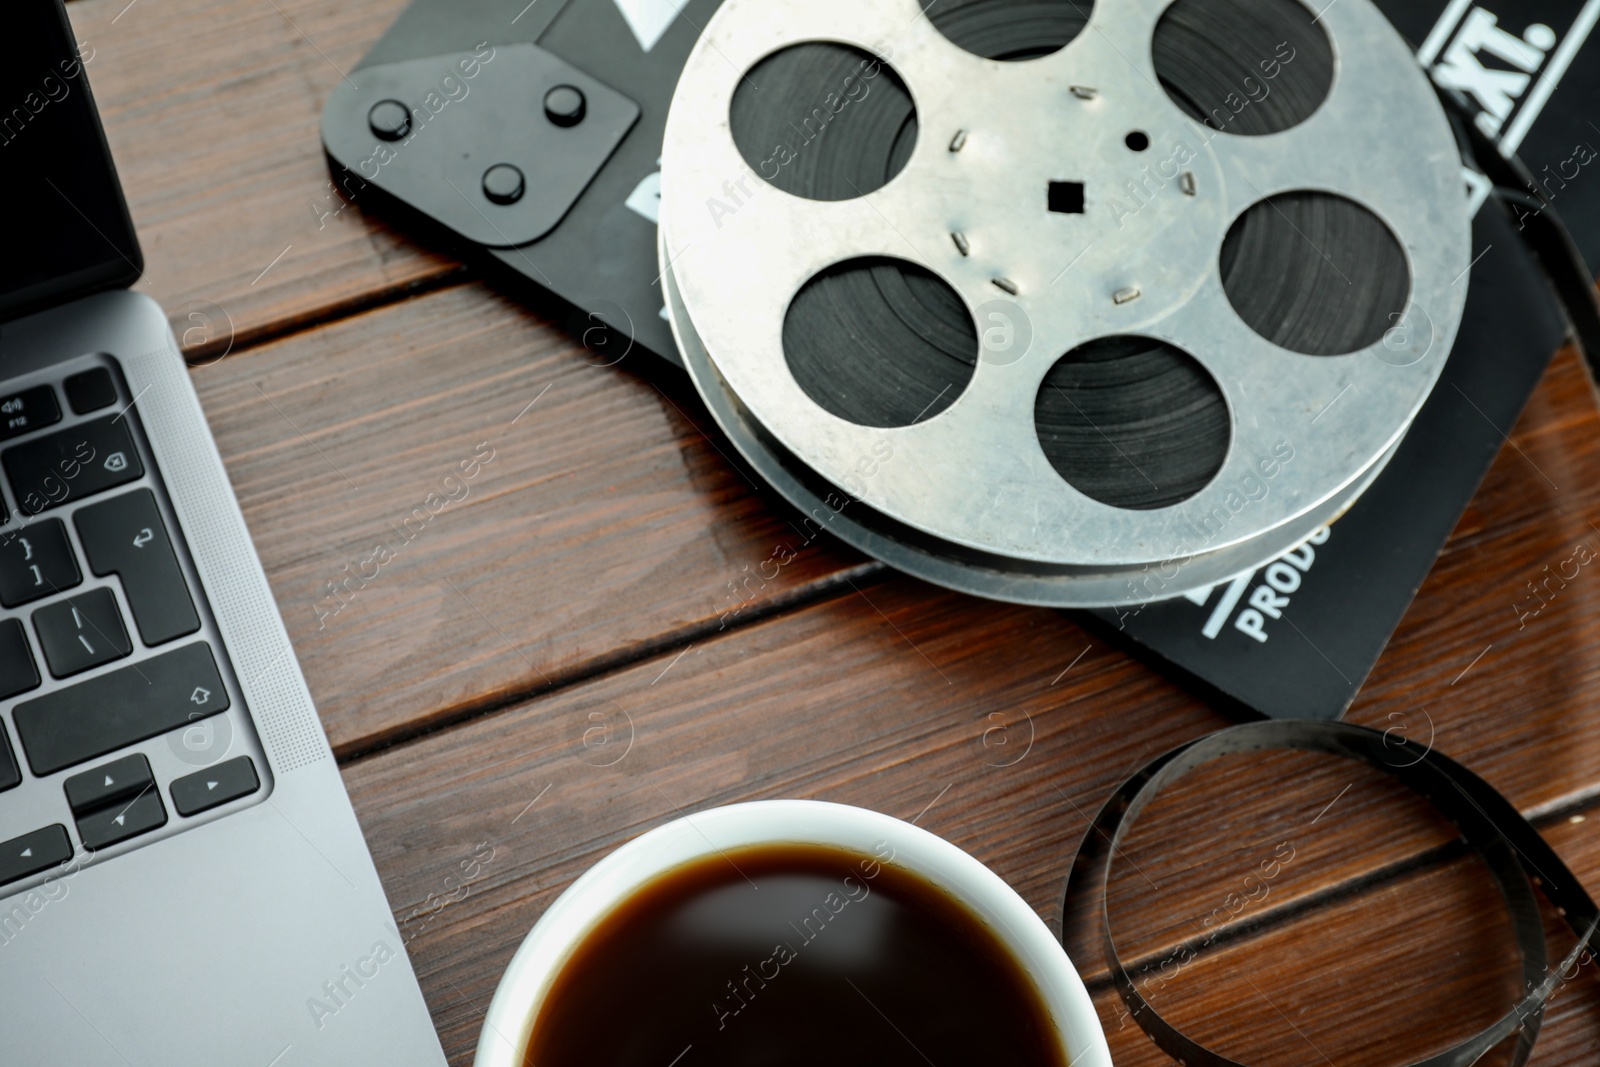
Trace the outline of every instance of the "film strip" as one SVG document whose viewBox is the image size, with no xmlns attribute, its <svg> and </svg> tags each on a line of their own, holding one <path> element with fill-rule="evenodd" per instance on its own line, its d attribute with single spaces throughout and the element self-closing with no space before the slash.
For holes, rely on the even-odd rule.
<svg viewBox="0 0 1600 1067">
<path fill-rule="evenodd" d="M 1397 735 L 1347 723 L 1276 721 L 1238 725 L 1176 748 L 1154 760 L 1120 785 L 1097 813 L 1075 859 L 1065 892 L 1068 905 L 1086 894 L 1099 894 L 1098 925 L 1110 974 L 1132 1018 L 1169 1056 L 1191 1067 L 1246 1067 L 1229 1057 L 1201 1045 L 1171 1024 L 1148 1002 L 1122 960 L 1112 937 L 1106 896 L 1111 860 L 1139 815 L 1161 791 L 1201 765 L 1226 756 L 1288 749 L 1318 753 L 1359 761 L 1390 775 L 1421 796 L 1460 829 L 1461 835 L 1486 864 L 1508 908 L 1521 957 L 1525 995 L 1505 1016 L 1472 1037 L 1419 1063 L 1416 1067 L 1467 1067 L 1514 1034 L 1518 1035 L 1511 1067 L 1521 1067 L 1533 1050 L 1548 1000 L 1585 953 L 1600 949 L 1600 910 L 1572 872 L 1538 832 L 1498 791 L 1460 763 Z M 1578 942 L 1557 967 L 1549 968 L 1544 931 L 1534 890 L 1535 885 L 1559 911 Z"/>
</svg>

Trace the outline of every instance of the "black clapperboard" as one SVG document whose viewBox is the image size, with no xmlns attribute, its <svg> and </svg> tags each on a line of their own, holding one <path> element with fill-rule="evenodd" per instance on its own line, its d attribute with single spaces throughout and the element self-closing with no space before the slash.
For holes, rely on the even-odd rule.
<svg viewBox="0 0 1600 1067">
<path fill-rule="evenodd" d="M 677 76 L 717 0 L 413 0 L 328 102 L 323 118 L 323 140 L 341 188 L 368 209 L 389 215 L 424 240 L 493 267 L 495 278 L 540 287 L 571 305 L 574 333 L 607 328 L 615 358 L 646 377 L 683 374 L 665 319 L 655 251 L 661 141 Z M 1457 341 L 1435 390 L 1385 470 L 1345 516 L 1278 560 L 1193 596 L 1082 614 L 1093 627 L 1225 706 L 1275 718 L 1339 718 L 1355 698 L 1567 332 L 1551 290 L 1520 237 L 1517 219 L 1492 208 L 1474 216 L 1470 295 Z M 1594 43 L 1600 0 L 1377 0 L 1434 79 L 1471 102 L 1480 131 L 1525 161 L 1592 265 L 1600 263 L 1600 128 L 1585 107 L 1600 98 L 1600 47 Z M 507 142 L 525 146 L 528 193 L 512 232 L 487 231 L 463 205 L 460 181 L 479 181 L 483 161 Z M 540 87 L 577 80 L 591 86 L 595 134 L 574 153 L 541 153 L 548 123 L 528 109 Z M 389 145 L 373 138 L 369 115 L 385 90 L 430 104 Z M 1489 193 L 1486 180 L 1463 168 L 1463 192 L 1477 208 Z"/>
</svg>

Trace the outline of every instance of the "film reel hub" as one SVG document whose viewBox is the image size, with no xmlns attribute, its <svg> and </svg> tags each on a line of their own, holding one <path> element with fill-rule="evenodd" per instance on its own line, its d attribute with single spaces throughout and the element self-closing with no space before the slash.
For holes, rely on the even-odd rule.
<svg viewBox="0 0 1600 1067">
<path fill-rule="evenodd" d="M 1367 0 L 1334 6 L 1322 20 L 1338 61 L 1326 98 L 1290 128 L 1262 137 L 1228 131 L 1275 91 L 1267 74 L 1296 60 L 1264 54 L 1258 81 L 1208 127 L 1184 112 L 1157 70 L 1151 44 L 1170 5 L 1164 0 L 1131 0 L 1094 9 L 1085 32 L 1058 51 L 1020 63 L 984 59 L 954 44 L 912 0 L 727 0 L 690 58 L 673 103 L 663 161 L 662 257 L 670 317 L 696 383 L 739 448 L 803 510 L 841 489 L 853 502 L 837 533 L 899 566 L 948 585 L 1007 599 L 1085 607 L 1177 595 L 1272 558 L 1340 512 L 1380 469 L 1439 375 L 1463 307 L 1469 236 L 1454 142 L 1437 104 L 1399 37 Z M 1235 235 L 1251 211 L 1283 220 L 1355 290 L 1363 286 L 1303 231 L 1326 213 L 1363 216 L 1392 237 L 1410 284 L 1394 309 L 1394 325 L 1338 356 L 1305 355 L 1264 336 L 1259 322 L 1286 315 L 1279 302 L 1229 287 L 1222 260 L 1257 255 L 1251 232 Z M 859 266 L 951 355 L 947 386 L 929 400 L 892 380 L 898 408 L 876 420 L 834 380 L 852 357 L 834 350 L 873 343 L 830 273 Z M 1223 422 L 1214 462 L 1191 463 L 1187 484 L 1128 494 L 1098 490 L 1094 465 L 1200 446 L 1161 438 L 1160 411 L 1119 413 L 1103 403 L 1121 368 L 1096 354 L 1119 342 L 1181 387 L 1164 405 Z M 785 169 L 813 166 L 821 145 L 898 84 L 912 108 L 880 187 L 839 200 L 784 192 Z M 743 152 L 728 118 L 741 85 L 773 83 L 773 57 L 826 36 L 867 58 L 816 83 L 814 106 L 780 118 L 793 134 L 766 155 Z M 844 324 L 818 344 L 823 370 L 810 382 L 795 361 L 801 313 Z M 1377 97 L 1411 123 L 1403 155 L 1371 114 Z M 1175 573 L 1141 596 L 1130 579 L 1154 567 Z M 886 287 L 885 263 L 910 278 Z M 960 352 L 963 316 L 972 350 Z"/>
</svg>

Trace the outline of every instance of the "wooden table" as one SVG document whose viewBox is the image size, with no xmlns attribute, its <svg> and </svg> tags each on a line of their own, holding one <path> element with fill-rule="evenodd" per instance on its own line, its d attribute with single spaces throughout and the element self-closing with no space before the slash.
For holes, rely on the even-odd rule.
<svg viewBox="0 0 1600 1067">
<path fill-rule="evenodd" d="M 854 803 L 918 821 L 984 860 L 1056 924 L 1066 865 L 1102 796 L 1142 760 L 1230 721 L 1178 686 L 1089 635 L 1066 614 L 983 603 L 901 577 L 828 540 L 806 545 L 787 509 L 738 474 L 702 410 L 625 370 L 592 367 L 567 333 L 333 195 L 318 138 L 322 101 L 398 10 L 403 0 L 75 0 L 70 8 L 149 263 L 145 282 L 183 332 L 224 311 L 233 328 L 195 349 L 195 379 L 452 1063 L 468 1064 L 495 983 L 523 935 L 572 878 L 618 844 L 681 813 L 749 798 L 804 797 Z M 1480 866 L 1451 846 L 1452 832 L 1386 781 L 1328 758 L 1282 758 L 1219 766 L 1168 797 L 1136 830 L 1113 880 L 1113 919 L 1128 957 L 1157 964 L 1284 841 L 1295 857 L 1226 937 L 1152 995 L 1157 1007 L 1201 1038 L 1252 1064 L 1402 1064 L 1463 1036 L 1510 1007 L 1518 986 L 1505 915 Z M 1600 572 L 1585 571 L 1524 626 L 1511 605 L 1582 541 L 1600 547 L 1600 415 L 1572 354 L 1559 357 L 1350 714 L 1359 723 L 1401 728 L 1478 770 L 1535 819 L 1593 892 L 1600 889 L 1600 838 L 1589 824 L 1600 790 Z M 1534 1059 L 1540 1065 L 1593 1064 L 1600 1041 L 1600 986 L 1590 973 L 1560 994 Z M 462 499 L 437 512 L 379 574 L 337 602 L 329 594 L 468 457 L 492 454 Z M 1095 950 L 1074 950 L 1121 1065 L 1168 1063 L 1123 1015 Z M 775 577 L 735 594 L 783 545 L 797 554 Z M 493 856 L 463 892 L 458 864 L 478 850 Z"/>
</svg>

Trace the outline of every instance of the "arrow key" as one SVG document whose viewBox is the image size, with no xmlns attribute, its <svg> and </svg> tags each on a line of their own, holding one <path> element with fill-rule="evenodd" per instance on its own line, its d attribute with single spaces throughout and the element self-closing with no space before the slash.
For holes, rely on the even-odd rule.
<svg viewBox="0 0 1600 1067">
<path fill-rule="evenodd" d="M 73 854 L 73 847 L 64 826 L 57 824 L 0 843 L 0 886 L 38 873 L 70 859 Z"/>
<path fill-rule="evenodd" d="M 256 792 L 261 784 L 248 756 L 241 756 L 173 781 L 170 788 L 173 805 L 180 815 L 191 816 Z"/>
<path fill-rule="evenodd" d="M 120 806 L 155 783 L 147 759 L 142 755 L 136 753 L 94 769 L 65 779 L 64 788 L 68 801 L 75 815 L 82 815 L 90 811 L 116 803 Z"/>
<path fill-rule="evenodd" d="M 160 827 L 166 823 L 167 815 L 160 798 L 159 792 L 152 783 L 131 800 L 110 805 L 78 819 L 77 824 L 82 844 L 88 849 L 100 849 Z"/>
</svg>

